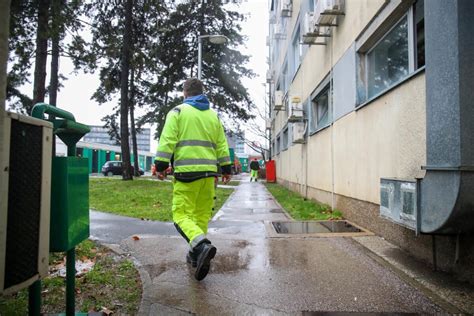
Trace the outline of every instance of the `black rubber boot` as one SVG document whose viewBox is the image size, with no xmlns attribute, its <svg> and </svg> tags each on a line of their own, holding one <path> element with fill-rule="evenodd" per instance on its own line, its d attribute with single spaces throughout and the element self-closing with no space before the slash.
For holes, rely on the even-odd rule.
<svg viewBox="0 0 474 316">
<path fill-rule="evenodd" d="M 193 268 L 196 268 L 197 266 L 197 256 L 193 253 L 195 252 L 189 251 L 186 256 L 186 262 L 192 265 Z"/>
<path fill-rule="evenodd" d="M 209 240 L 206 239 L 193 248 L 193 252 L 196 256 L 197 260 L 197 265 L 195 275 L 196 280 L 200 281 L 204 279 L 207 275 L 210 269 L 210 264 L 211 260 L 215 257 L 216 251 L 216 247 L 213 246 Z"/>
</svg>

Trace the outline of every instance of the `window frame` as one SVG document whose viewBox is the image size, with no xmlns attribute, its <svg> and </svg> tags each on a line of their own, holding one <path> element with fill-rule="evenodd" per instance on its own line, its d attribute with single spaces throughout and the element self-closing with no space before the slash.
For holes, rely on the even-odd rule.
<svg viewBox="0 0 474 316">
<path fill-rule="evenodd" d="M 412 41 L 413 37 L 413 33 L 410 31 L 411 27 L 409 14 L 410 8 L 409 11 L 404 14 L 380 37 L 370 49 L 365 52 L 363 57 L 364 61 L 364 74 L 365 92 L 366 100 L 369 100 L 375 98 L 380 94 L 384 93 L 384 91 L 389 90 L 399 82 L 403 81 L 408 75 L 412 73 L 411 69 L 413 68 L 413 58 L 410 57 L 413 53 Z M 407 75 L 370 97 L 369 96 L 369 55 L 377 48 L 380 43 L 386 39 L 386 37 L 406 18 L 407 20 L 407 26 L 408 56 L 408 68 Z M 412 36 L 409 35 L 412 34 Z"/>
<path fill-rule="evenodd" d="M 322 130 L 330 126 L 333 122 L 333 117 L 332 110 L 333 112 L 332 91 L 332 84 L 331 79 L 329 75 L 327 75 L 313 92 L 310 96 L 309 101 L 309 136 L 312 136 Z M 327 91 L 328 95 L 328 119 L 326 124 L 318 124 L 317 115 L 317 105 L 315 105 L 315 100 L 322 95 Z"/>
<path fill-rule="evenodd" d="M 282 151 L 284 151 L 288 150 L 289 146 L 289 126 L 287 125 L 282 129 L 281 136 L 282 141 L 281 143 Z"/>
<path fill-rule="evenodd" d="M 404 7 L 402 12 L 400 8 L 390 8 L 395 12 L 399 12 L 398 18 L 394 19 L 389 26 L 379 25 L 371 30 L 371 35 L 364 35 L 364 41 L 356 44 L 357 63 L 360 70 L 358 74 L 356 86 L 358 87 L 356 99 L 355 110 L 359 109 L 405 82 L 425 69 L 425 65 L 417 67 L 417 49 L 416 36 L 415 7 L 417 2 L 426 0 L 414 0 L 408 7 Z M 368 77 L 369 68 L 368 65 L 368 55 L 388 36 L 391 31 L 397 27 L 404 18 L 407 18 L 408 64 L 408 70 L 407 75 L 370 97 L 368 95 L 369 86 Z M 379 32 L 382 27 L 384 29 L 383 33 Z M 387 14 L 394 14 L 393 11 Z M 372 38 L 376 35 L 377 39 Z M 389 21 L 389 18 L 384 19 Z M 366 46 L 371 43 L 369 47 Z"/>
<path fill-rule="evenodd" d="M 316 103 L 315 109 L 316 107 L 316 125 L 317 129 L 319 129 L 329 124 L 330 122 L 331 99 L 330 94 L 330 87 L 329 82 L 312 101 Z M 327 108 L 325 114 L 327 114 L 327 122 L 325 123 L 321 123 L 323 117 L 319 117 L 319 112 L 318 112 L 321 105 L 317 100 L 322 98 L 321 97 L 326 94 L 327 94 Z"/>
<path fill-rule="evenodd" d="M 289 74 L 289 79 L 288 77 L 289 82 L 293 82 L 296 76 L 301 65 L 301 61 L 303 56 L 303 50 L 302 46 L 300 42 L 301 32 L 301 27 L 299 21 L 299 17 L 298 20 L 296 24 L 295 25 L 295 30 L 293 33 L 292 39 L 290 47 L 291 47 L 290 55 L 291 65 L 291 74 Z"/>
<path fill-rule="evenodd" d="M 279 155 L 281 151 L 281 141 L 280 134 L 279 132 L 276 138 L 276 149 L 275 151 L 276 155 Z"/>
</svg>

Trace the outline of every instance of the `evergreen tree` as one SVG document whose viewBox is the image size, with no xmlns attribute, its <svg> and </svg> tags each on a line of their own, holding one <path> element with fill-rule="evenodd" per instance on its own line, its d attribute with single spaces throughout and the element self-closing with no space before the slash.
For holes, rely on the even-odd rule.
<svg viewBox="0 0 474 316">
<path fill-rule="evenodd" d="M 47 55 L 49 32 L 48 28 L 49 14 L 50 0 L 37 0 L 37 13 L 38 17 L 37 19 L 36 42 L 35 66 L 33 88 L 33 96 L 32 103 L 33 105 L 40 102 L 44 102 L 46 91 L 46 73 Z"/>
<path fill-rule="evenodd" d="M 56 93 L 61 85 L 59 79 L 66 79 L 59 74 L 59 56 L 71 58 L 77 69 L 84 66 L 90 59 L 85 46 L 85 42 L 78 34 L 83 27 L 83 23 L 79 18 L 82 13 L 83 2 L 79 0 L 66 1 L 62 0 L 16 0 L 11 3 L 9 50 L 9 60 L 10 70 L 7 77 L 7 98 L 12 109 L 24 113 L 29 113 L 35 102 L 43 102 L 47 91 L 45 82 L 48 50 L 48 41 L 51 40 L 51 50 L 52 58 L 50 75 L 51 79 L 49 88 L 50 98 L 49 103 L 55 104 L 56 100 Z M 34 88 L 33 98 L 20 92 L 18 88 L 29 82 L 29 78 L 33 64 L 35 65 L 34 78 L 33 84 Z M 72 37 L 69 43 L 64 43 L 64 35 L 66 29 Z"/>
<path fill-rule="evenodd" d="M 32 1 L 24 0 L 11 1 L 10 12 L 10 25 L 9 40 L 8 44 L 9 48 L 8 62 L 11 67 L 7 75 L 7 89 L 6 96 L 11 108 L 16 111 L 25 113 L 32 107 L 32 101 L 31 97 L 20 92 L 18 88 L 29 82 L 28 78 L 30 74 L 30 70 L 32 66 L 35 53 L 35 42 L 37 11 L 37 7 Z"/>
<path fill-rule="evenodd" d="M 109 102 L 120 93 L 120 111 L 104 117 L 105 126 L 113 129 L 108 133 L 118 138 L 121 145 L 124 164 L 130 163 L 130 153 L 128 141 L 128 113 L 133 116 L 135 107 L 145 105 L 151 84 L 148 79 L 161 69 L 161 65 L 151 61 L 153 52 L 156 48 L 161 22 L 166 12 L 166 8 L 162 1 L 136 0 L 126 5 L 131 5 L 129 25 L 124 19 L 128 11 L 124 10 L 123 7 L 107 2 L 97 2 L 89 4 L 88 7 L 94 28 L 92 28 L 93 40 L 92 50 L 97 59 L 95 64 L 100 66 L 91 68 L 92 72 L 99 67 L 100 79 L 100 85 L 94 94 L 93 99 L 100 103 Z M 115 132 L 117 119 L 117 115 L 120 115 L 120 136 Z M 133 117 L 130 124 L 133 135 L 137 125 Z M 137 159 L 136 164 L 138 164 L 138 155 L 136 149 L 134 155 Z M 128 30 L 124 29 L 127 25 L 131 26 Z M 125 62 L 127 53 L 128 55 L 128 63 Z M 138 165 L 134 169 L 139 170 Z"/>
<path fill-rule="evenodd" d="M 181 83 L 189 77 L 197 76 L 198 35 L 222 34 L 231 40 L 225 45 L 214 45 L 203 39 L 202 78 L 206 92 L 214 107 L 221 115 L 226 116 L 234 120 L 247 120 L 253 116 L 248 113 L 253 105 L 247 90 L 241 83 L 241 77 L 253 77 L 254 73 L 245 67 L 249 57 L 240 53 L 238 46 L 244 44 L 245 38 L 240 34 L 241 28 L 239 24 L 245 18 L 242 14 L 228 10 L 217 0 L 201 0 L 180 3 L 171 8 L 168 17 L 163 23 L 163 32 L 160 37 L 159 45 L 154 52 L 153 58 L 159 63 L 163 65 L 163 69 L 156 77 L 147 101 L 151 109 L 141 120 L 141 122 L 157 123 L 157 137 L 161 134 L 166 115 L 169 110 L 182 102 L 181 93 Z"/>
</svg>

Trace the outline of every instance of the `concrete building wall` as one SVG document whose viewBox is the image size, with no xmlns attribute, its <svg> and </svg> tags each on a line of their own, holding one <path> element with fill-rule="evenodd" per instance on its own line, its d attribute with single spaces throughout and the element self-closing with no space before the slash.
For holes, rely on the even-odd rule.
<svg viewBox="0 0 474 316">
<path fill-rule="evenodd" d="M 425 108 L 425 81 L 424 75 L 420 75 L 406 82 L 398 88 L 391 91 L 358 111 L 354 111 L 334 123 L 334 166 L 335 192 L 342 195 L 380 204 L 380 177 L 392 177 L 406 179 L 413 179 L 421 175 L 421 166 L 426 165 L 426 135 Z"/>
<path fill-rule="evenodd" d="M 358 59 L 355 44 L 370 22 L 377 18 L 388 2 L 383 0 L 361 0 L 359 1 L 346 1 L 345 15 L 337 18 L 337 27 L 331 28 L 331 37 L 321 39 L 327 44 L 323 46 L 316 45 L 303 48 L 303 58 L 294 78 L 290 77 L 291 82 L 287 95 L 299 95 L 309 103 L 323 82 L 331 82 L 332 99 L 330 113 L 333 123 L 327 127 L 312 133 L 307 139 L 307 145 L 290 145 L 274 157 L 277 162 L 277 178 L 282 181 L 295 183 L 319 190 L 373 203 L 380 203 L 380 177 L 390 177 L 411 179 L 422 176 L 421 166 L 426 165 L 425 78 L 424 73 L 420 72 L 409 78 L 383 95 L 356 109 L 356 76 Z M 300 1 L 293 1 L 293 10 L 291 19 L 287 19 L 287 36 L 282 45 L 289 47 L 294 30 L 299 24 L 304 12 L 299 13 Z M 283 131 L 288 124 L 288 111 L 277 111 L 275 115 L 275 127 L 272 135 L 280 136 L 281 148 Z M 281 50 L 279 61 L 284 62 L 286 50 Z M 323 202 L 331 204 L 332 194 L 329 201 L 327 195 Z M 278 71 L 280 65 L 275 65 L 274 69 Z M 312 116 L 311 110 L 305 116 Z M 304 162 L 307 154 L 308 164 Z"/>
<path fill-rule="evenodd" d="M 345 15 L 337 18 L 338 26 L 331 28 L 331 38 L 319 38 L 317 42 L 326 42 L 325 46 L 303 46 L 302 51 L 303 55 L 295 77 L 289 76 L 290 84 L 286 96 L 299 95 L 304 102 L 306 123 L 314 121 L 314 107 L 310 104 L 326 85 L 330 86 L 330 116 L 328 124 L 321 126 L 309 126 L 306 144 L 289 144 L 287 149 L 274 153 L 277 171 L 277 181 L 300 194 L 327 204 L 342 211 L 345 217 L 388 239 L 420 259 L 431 263 L 433 257 L 431 236 L 416 236 L 414 231 L 380 217 L 380 178 L 416 179 L 425 177 L 425 172 L 421 167 L 427 165 L 426 80 L 424 68 L 411 68 L 408 74 L 385 91 L 367 99 L 362 76 L 365 71 L 364 55 L 406 14 L 414 14 L 414 1 L 390 0 L 359 0 L 345 2 Z M 456 273 L 464 279 L 474 281 L 473 249 L 473 236 L 463 235 L 459 242 L 461 258 L 456 265 L 453 260 L 456 247 L 456 238 L 451 236 L 437 236 L 438 267 Z M 291 57 L 291 45 L 295 27 L 301 24 L 308 1 L 293 1 L 292 17 L 287 20 L 287 38 L 280 42 L 280 54 L 277 63 L 270 66 L 275 72 L 274 92 L 281 77 L 282 64 Z M 278 111 L 273 113 L 275 120 L 272 135 L 280 135 L 280 144 L 283 129 L 288 125 L 288 111 Z M 408 35 L 410 41 L 415 40 Z"/>
</svg>

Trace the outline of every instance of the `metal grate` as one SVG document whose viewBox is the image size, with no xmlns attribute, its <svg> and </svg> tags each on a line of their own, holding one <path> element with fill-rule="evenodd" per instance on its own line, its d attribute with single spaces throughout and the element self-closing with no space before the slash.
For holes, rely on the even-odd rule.
<svg viewBox="0 0 474 316">
<path fill-rule="evenodd" d="M 326 233 L 355 233 L 363 231 L 346 221 L 341 220 L 339 221 L 318 221 L 296 222 L 272 222 L 273 227 L 278 234 L 303 234 Z"/>
<path fill-rule="evenodd" d="M 10 158 L 7 231 L 5 275 L 5 289 L 25 281 L 38 273 L 38 258 L 41 194 L 41 184 L 42 176 L 41 172 L 42 160 L 42 127 L 23 123 L 12 119 L 11 127 Z"/>
</svg>

